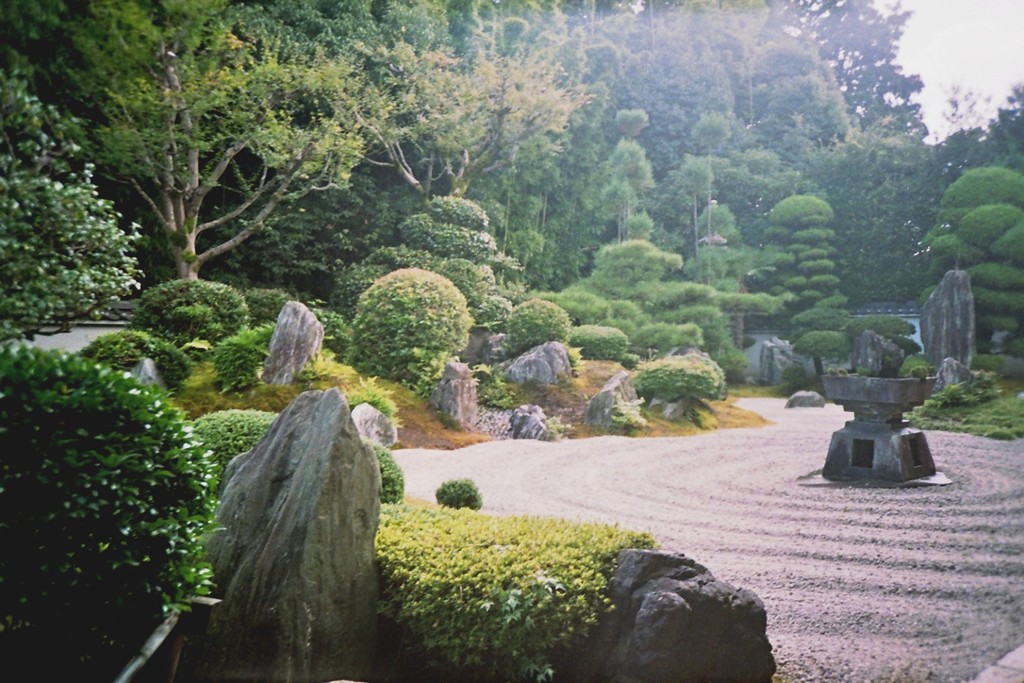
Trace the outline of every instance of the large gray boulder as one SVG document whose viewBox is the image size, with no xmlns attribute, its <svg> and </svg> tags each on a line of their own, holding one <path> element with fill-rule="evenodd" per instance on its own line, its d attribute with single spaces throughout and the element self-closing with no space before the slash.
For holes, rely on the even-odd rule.
<svg viewBox="0 0 1024 683">
<path fill-rule="evenodd" d="M 323 326 L 312 312 L 302 303 L 295 301 L 288 301 L 279 314 L 274 332 L 269 345 L 269 353 L 265 361 L 262 379 L 265 384 L 280 385 L 290 384 L 310 360 L 320 351 L 324 335 Z"/>
<path fill-rule="evenodd" d="M 797 364 L 792 347 L 790 342 L 774 337 L 762 343 L 759 364 L 760 371 L 758 379 L 761 384 L 768 385 L 777 385 L 783 382 L 783 371 Z"/>
<path fill-rule="evenodd" d="M 975 316 L 974 303 L 969 274 L 965 271 L 953 270 L 947 272 L 922 307 L 920 323 L 921 327 L 921 337 L 926 357 L 936 368 L 947 358 L 952 358 L 970 368 L 975 352 Z"/>
<path fill-rule="evenodd" d="M 468 365 L 460 362 L 449 362 L 446 366 L 441 379 L 431 395 L 430 401 L 435 410 L 452 418 L 464 429 L 470 429 L 476 423 L 478 408 L 476 382 Z"/>
<path fill-rule="evenodd" d="M 611 422 L 616 406 L 621 403 L 635 403 L 638 398 L 629 373 L 625 371 L 621 371 L 607 380 L 600 391 L 588 401 L 584 415 L 584 424 L 607 428 L 611 426 Z"/>
<path fill-rule="evenodd" d="M 633 549 L 621 551 L 610 589 L 614 609 L 602 617 L 593 633 L 559 663 L 559 679 L 571 683 L 677 683 L 681 681 L 708 681 L 756 683 L 770 683 L 776 668 L 771 646 L 766 635 L 766 615 L 762 601 L 750 591 L 735 588 L 717 579 L 704 567 L 683 555 Z"/>
<path fill-rule="evenodd" d="M 936 373 L 936 380 L 931 394 L 937 393 L 947 386 L 955 384 L 962 384 L 972 382 L 974 378 L 973 374 L 968 367 L 953 358 L 947 358 L 942 361 Z"/>
<path fill-rule="evenodd" d="M 507 380 L 516 383 L 534 382 L 543 385 L 555 384 L 562 378 L 571 374 L 571 366 L 566 346 L 560 342 L 549 342 L 534 347 L 513 360 L 504 372 Z"/>
<path fill-rule="evenodd" d="M 166 391 L 167 387 L 154 361 L 150 358 L 144 357 L 134 366 L 131 372 L 132 377 L 140 383 L 144 385 L 155 385 Z"/>
<path fill-rule="evenodd" d="M 540 406 L 531 404 L 518 406 L 512 413 L 509 419 L 510 429 L 510 438 L 518 439 L 546 440 L 548 436 L 547 419 L 546 415 Z"/>
<path fill-rule="evenodd" d="M 222 528 L 214 534 L 207 545 L 221 602 L 211 619 L 200 661 L 200 679 L 210 681 L 259 681 L 267 683 L 312 683 L 345 678 L 360 680 L 371 674 L 377 634 L 378 577 L 374 564 L 374 540 L 379 517 L 381 477 L 374 454 L 362 441 L 352 421 L 345 397 L 336 389 L 301 393 L 278 417 L 258 445 L 230 462 L 216 520 Z"/>
<path fill-rule="evenodd" d="M 826 404 L 824 397 L 820 394 L 814 391 L 798 391 L 791 395 L 785 404 L 785 408 L 823 408 Z"/>
<path fill-rule="evenodd" d="M 353 421 L 359 434 L 364 438 L 369 439 L 389 448 L 397 442 L 397 429 L 391 420 L 375 407 L 367 403 L 361 403 L 352 408 L 351 413 Z"/>
<path fill-rule="evenodd" d="M 899 346 L 871 330 L 866 330 L 855 338 L 851 358 L 851 364 L 855 370 L 866 370 L 869 376 L 896 378 L 905 356 Z"/>
</svg>

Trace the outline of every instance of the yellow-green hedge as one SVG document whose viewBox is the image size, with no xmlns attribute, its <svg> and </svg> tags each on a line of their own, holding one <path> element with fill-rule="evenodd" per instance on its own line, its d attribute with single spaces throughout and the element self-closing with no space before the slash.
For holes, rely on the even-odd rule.
<svg viewBox="0 0 1024 683">
<path fill-rule="evenodd" d="M 610 606 L 608 587 L 619 551 L 628 548 L 655 548 L 653 536 L 608 525 L 575 523 L 536 517 L 495 517 L 467 510 L 383 506 L 376 544 L 382 579 L 382 613 L 404 627 L 418 645 L 443 667 L 456 668 L 461 675 L 477 672 L 480 679 L 516 680 L 526 677 L 544 679 L 553 651 L 579 640 Z"/>
</svg>

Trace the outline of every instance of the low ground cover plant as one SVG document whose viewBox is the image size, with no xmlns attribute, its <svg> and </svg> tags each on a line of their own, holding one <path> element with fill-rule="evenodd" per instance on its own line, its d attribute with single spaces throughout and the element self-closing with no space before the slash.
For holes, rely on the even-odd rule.
<svg viewBox="0 0 1024 683">
<path fill-rule="evenodd" d="M 946 386 L 911 413 L 910 420 L 915 427 L 967 433 L 985 437 L 1006 440 L 1024 438 L 1024 401 L 1011 394 L 1005 397 L 993 373 L 983 371 L 976 373 L 973 382 Z"/>
<path fill-rule="evenodd" d="M 462 679 L 543 680 L 551 675 L 550 664 L 554 652 L 581 639 L 610 606 L 608 587 L 619 551 L 628 548 L 655 548 L 652 536 L 611 526 L 529 517 L 497 517 L 461 510 L 383 506 L 376 546 L 382 579 L 381 612 L 400 626 L 408 636 L 406 645 L 440 670 L 457 671 Z"/>
</svg>

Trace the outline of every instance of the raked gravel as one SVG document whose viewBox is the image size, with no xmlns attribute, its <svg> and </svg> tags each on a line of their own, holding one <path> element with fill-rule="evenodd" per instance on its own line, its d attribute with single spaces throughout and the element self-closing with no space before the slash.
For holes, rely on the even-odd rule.
<svg viewBox="0 0 1024 683">
<path fill-rule="evenodd" d="M 433 501 L 436 488 L 447 479 L 469 477 L 480 487 L 486 513 L 539 515 L 608 523 L 652 533 L 666 550 L 681 552 L 707 566 L 717 578 L 754 591 L 766 604 L 769 637 L 782 675 L 792 682 L 932 681 L 953 683 L 968 680 L 1024 641 L 1024 439 L 1010 442 L 936 431 L 925 433 L 938 469 L 951 479 L 951 485 L 896 488 L 830 483 L 815 474 L 823 465 L 832 433 L 853 416 L 830 404 L 823 408 L 785 409 L 782 399 L 748 398 L 737 405 L 763 415 L 774 424 L 766 427 L 722 430 L 690 437 L 641 439 L 613 436 L 555 442 L 498 440 L 453 451 L 410 449 L 394 452 L 405 476 L 407 495 Z"/>
</svg>

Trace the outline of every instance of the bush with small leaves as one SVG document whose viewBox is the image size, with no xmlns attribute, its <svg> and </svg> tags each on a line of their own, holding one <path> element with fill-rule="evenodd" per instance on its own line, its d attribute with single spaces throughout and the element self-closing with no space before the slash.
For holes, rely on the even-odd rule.
<svg viewBox="0 0 1024 683">
<path fill-rule="evenodd" d="M 509 384 L 503 378 L 500 373 L 495 373 L 491 366 L 483 364 L 472 367 L 473 377 L 477 384 L 477 398 L 480 406 L 501 410 L 513 409 L 520 403 L 509 388 Z"/>
<path fill-rule="evenodd" d="M 392 392 L 379 384 L 376 378 L 360 378 L 358 387 L 346 392 L 346 397 L 351 408 L 363 403 L 369 404 L 393 422 L 397 427 L 398 407 L 394 400 Z"/>
<path fill-rule="evenodd" d="M 514 307 L 505 324 L 507 339 L 506 343 L 509 354 L 513 356 L 524 352 L 535 346 L 554 341 L 567 343 L 572 325 L 567 312 L 556 304 L 536 298 L 532 298 Z"/>
<path fill-rule="evenodd" d="M 275 324 L 282 309 L 288 301 L 297 300 L 294 296 L 282 289 L 272 288 L 248 288 L 241 291 L 250 312 L 250 325 L 257 326 L 269 323 Z"/>
<path fill-rule="evenodd" d="M 648 400 L 655 398 L 670 402 L 688 399 L 701 401 L 721 399 L 725 397 L 726 385 L 724 374 L 721 368 L 704 353 L 688 353 L 681 356 L 672 356 L 642 363 L 634 374 L 633 383 L 638 395 Z"/>
<path fill-rule="evenodd" d="M 277 417 L 277 413 L 252 409 L 230 409 L 211 412 L 197 418 L 193 424 L 193 433 L 202 446 L 212 451 L 212 457 L 217 466 L 219 476 L 233 457 L 250 450 L 265 436 L 270 426 Z"/>
<path fill-rule="evenodd" d="M 351 334 L 349 326 L 342 315 L 330 309 L 321 307 L 313 307 L 311 310 L 323 327 L 324 333 L 322 347 L 333 352 L 338 360 L 343 361 L 350 348 L 350 342 Z"/>
<path fill-rule="evenodd" d="M 457 674 L 458 680 L 542 680 L 556 651 L 565 650 L 582 641 L 601 616 L 611 609 L 609 586 L 619 553 L 626 548 L 656 548 L 653 537 L 613 526 L 531 517 L 494 517 L 462 510 L 384 506 L 375 545 L 382 581 L 381 612 L 401 626 L 408 639 L 405 646 L 424 653 L 422 660 L 437 662 L 442 674 Z"/>
<path fill-rule="evenodd" d="M 207 594 L 211 573 L 203 558 L 202 538 L 213 529 L 216 481 L 212 461 L 193 439 L 184 414 L 168 402 L 165 392 L 154 386 L 144 386 L 120 372 L 75 355 L 35 349 L 0 347 L 0 448 L 4 454 L 0 477 L 0 613 L 3 617 L 0 657 L 10 671 L 31 671 L 35 680 L 112 680 L 169 610 L 187 608 L 190 597 Z"/>
<path fill-rule="evenodd" d="M 155 364 L 167 388 L 173 390 L 188 378 L 192 369 L 192 362 L 186 354 L 169 342 L 139 330 L 129 329 L 97 337 L 79 352 L 82 356 L 107 365 L 117 370 L 130 371 L 144 358 L 150 358 Z"/>
<path fill-rule="evenodd" d="M 673 349 L 702 348 L 704 344 L 704 338 L 701 328 L 695 323 L 676 324 L 663 322 L 657 322 L 641 326 L 634 334 L 632 341 L 635 348 L 643 350 L 654 350 L 658 352 L 665 353 Z"/>
<path fill-rule="evenodd" d="M 380 496 L 381 503 L 388 504 L 400 503 L 404 500 L 405 490 L 404 474 L 388 448 L 372 440 L 364 439 L 363 442 L 374 452 L 379 464 L 382 484 Z"/>
<path fill-rule="evenodd" d="M 142 293 L 133 315 L 131 323 L 132 328 L 146 331 L 163 338 L 182 348 L 194 340 L 202 340 L 212 345 L 237 332 L 249 323 L 250 316 L 247 304 L 239 291 L 227 285 L 205 280 L 173 280 L 148 289 Z"/>
<path fill-rule="evenodd" d="M 217 344 L 212 355 L 212 363 L 219 383 L 223 392 L 238 391 L 256 386 L 260 383 L 260 374 L 267 356 L 269 345 L 274 329 L 274 325 L 265 325 L 255 328 L 242 330 Z"/>
<path fill-rule="evenodd" d="M 469 479 L 456 479 L 443 482 L 435 492 L 436 501 L 442 506 L 456 509 L 463 508 L 468 508 L 472 510 L 480 510 L 482 506 L 482 497 L 475 483 Z"/>
<path fill-rule="evenodd" d="M 571 329 L 569 340 L 571 346 L 580 348 L 583 359 L 620 361 L 628 350 L 629 340 L 625 333 L 615 327 L 592 325 L 583 325 Z"/>
<path fill-rule="evenodd" d="M 464 347 L 472 320 L 468 311 L 465 298 L 449 280 L 438 274 L 418 269 L 401 269 L 378 279 L 360 298 L 352 328 L 352 364 L 363 373 L 396 380 L 411 388 L 419 384 L 432 387 L 433 376 L 446 360 Z"/>
</svg>

